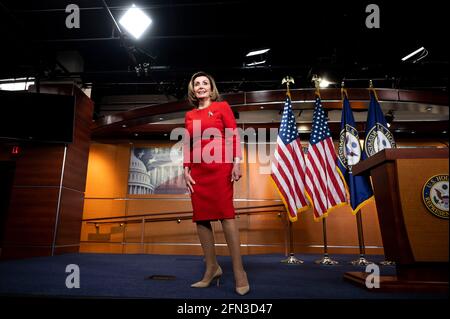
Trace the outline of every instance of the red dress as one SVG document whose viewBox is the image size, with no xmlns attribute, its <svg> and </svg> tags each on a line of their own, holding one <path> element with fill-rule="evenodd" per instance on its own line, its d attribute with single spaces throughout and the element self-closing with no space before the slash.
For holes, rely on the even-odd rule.
<svg viewBox="0 0 450 319">
<path fill-rule="evenodd" d="M 237 157 L 242 158 L 239 137 L 236 128 L 236 121 L 228 102 L 212 102 L 209 107 L 202 109 L 194 109 L 186 113 L 185 120 L 185 126 L 188 136 L 184 140 L 184 166 L 191 167 L 191 176 L 195 182 L 193 186 L 194 191 L 191 195 L 193 210 L 193 221 L 231 219 L 235 217 L 235 212 L 233 204 L 233 183 L 231 179 L 233 164 L 233 158 Z"/>
</svg>

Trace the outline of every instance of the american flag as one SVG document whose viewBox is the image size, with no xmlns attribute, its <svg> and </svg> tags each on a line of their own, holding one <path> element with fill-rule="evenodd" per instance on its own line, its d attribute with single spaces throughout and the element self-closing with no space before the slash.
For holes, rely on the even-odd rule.
<svg viewBox="0 0 450 319">
<path fill-rule="evenodd" d="M 288 212 L 291 221 L 296 221 L 298 213 L 308 208 L 308 202 L 304 192 L 305 188 L 305 160 L 298 132 L 297 130 L 295 117 L 292 108 L 289 92 L 286 97 L 282 119 L 277 139 L 277 146 L 274 155 L 274 159 L 271 166 L 272 170 L 271 176 L 282 198 Z"/>
<path fill-rule="evenodd" d="M 337 163 L 337 158 L 326 116 L 321 103 L 320 96 L 316 97 L 310 141 L 306 162 L 306 193 L 314 209 L 314 218 L 319 219 L 327 216 L 328 212 L 334 207 L 347 204 L 347 198 L 344 184 L 338 172 Z"/>
</svg>

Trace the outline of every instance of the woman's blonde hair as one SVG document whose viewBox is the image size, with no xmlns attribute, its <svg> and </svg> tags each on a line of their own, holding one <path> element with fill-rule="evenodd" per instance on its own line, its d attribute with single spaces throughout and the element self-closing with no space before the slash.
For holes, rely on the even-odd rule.
<svg viewBox="0 0 450 319">
<path fill-rule="evenodd" d="M 198 107 L 199 103 L 194 91 L 194 82 L 197 77 L 204 76 L 208 78 L 210 82 L 211 90 L 211 97 L 210 95 L 211 101 L 216 101 L 220 100 L 220 95 L 217 88 L 216 84 L 212 76 L 204 72 L 198 72 L 194 74 L 193 74 L 188 85 L 188 99 L 191 104 L 196 107 Z"/>
</svg>

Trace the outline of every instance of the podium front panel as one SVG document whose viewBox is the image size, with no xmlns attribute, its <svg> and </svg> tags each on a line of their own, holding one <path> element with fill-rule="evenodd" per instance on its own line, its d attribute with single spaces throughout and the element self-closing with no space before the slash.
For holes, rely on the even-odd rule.
<svg viewBox="0 0 450 319">
<path fill-rule="evenodd" d="M 397 180 L 403 218 L 413 257 L 415 262 L 448 262 L 449 254 L 449 236 L 448 232 L 449 224 L 449 220 L 437 217 L 430 212 L 426 207 L 422 198 L 422 193 L 423 187 L 429 178 L 436 175 L 444 174 L 448 175 L 448 159 L 398 159 L 396 162 Z"/>
</svg>

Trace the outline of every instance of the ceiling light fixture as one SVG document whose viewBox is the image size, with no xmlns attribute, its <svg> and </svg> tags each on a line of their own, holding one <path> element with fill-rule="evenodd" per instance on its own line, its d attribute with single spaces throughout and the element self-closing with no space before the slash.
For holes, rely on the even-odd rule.
<svg viewBox="0 0 450 319">
<path fill-rule="evenodd" d="M 266 63 L 266 60 L 262 60 L 264 61 L 260 61 L 249 63 L 245 66 L 248 66 L 246 67 L 259 65 Z"/>
<path fill-rule="evenodd" d="M 323 88 L 327 87 L 332 83 L 328 81 L 329 80 L 324 79 L 320 79 L 319 85 L 322 89 Z"/>
<path fill-rule="evenodd" d="M 269 58 L 268 52 L 270 51 L 270 47 L 265 49 L 255 50 L 249 52 L 245 57 L 244 67 L 266 66 L 267 66 L 267 62 Z"/>
<path fill-rule="evenodd" d="M 248 53 L 247 53 L 246 57 L 254 56 L 256 55 L 260 55 L 266 53 L 271 49 L 269 48 L 264 49 L 251 51 Z"/>
<path fill-rule="evenodd" d="M 146 30 L 152 21 L 144 12 L 133 4 L 120 19 L 119 22 L 131 35 L 137 39 L 139 39 Z"/>
<path fill-rule="evenodd" d="M 414 63 L 415 63 L 426 57 L 428 55 L 428 51 L 423 47 L 420 48 L 409 54 L 401 59 L 404 62 L 411 58 L 412 57 L 420 53 L 422 53 L 416 59 L 411 62 Z"/>
<path fill-rule="evenodd" d="M 319 77 L 315 74 L 314 74 L 311 81 L 314 82 L 317 86 L 317 82 L 320 88 L 325 88 L 329 86 L 329 85 L 333 83 L 333 82 L 328 81 L 326 78 Z"/>
<path fill-rule="evenodd" d="M 34 85 L 34 78 L 25 78 L 5 79 L 0 79 L 0 90 L 13 91 L 19 91 L 28 90 L 28 89 L 30 85 Z"/>
</svg>

